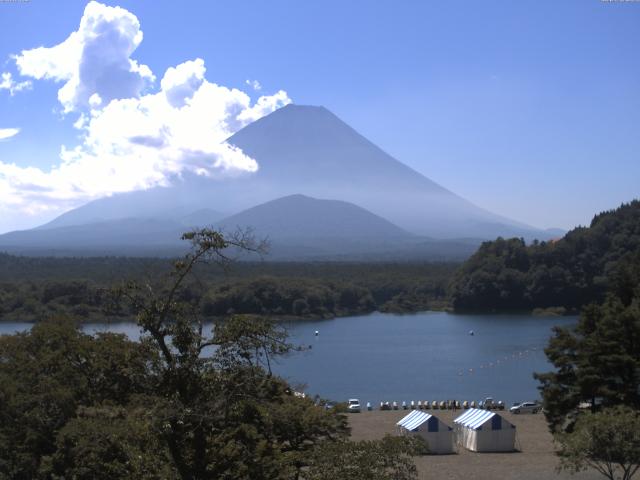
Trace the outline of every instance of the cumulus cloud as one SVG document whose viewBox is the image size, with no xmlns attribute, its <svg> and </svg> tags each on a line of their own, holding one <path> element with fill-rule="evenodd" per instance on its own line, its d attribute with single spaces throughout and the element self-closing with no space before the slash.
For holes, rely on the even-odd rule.
<svg viewBox="0 0 640 480">
<path fill-rule="evenodd" d="M 164 92 L 168 102 L 174 107 L 181 107 L 185 105 L 188 99 L 192 98 L 193 94 L 198 90 L 203 83 L 206 70 L 203 59 L 197 59 L 192 61 L 188 61 L 176 67 L 170 67 L 166 72 L 161 82 L 161 87 Z"/>
<path fill-rule="evenodd" d="M 52 47 L 41 47 L 23 51 L 14 57 L 20 74 L 37 79 L 49 79 L 65 83 L 58 92 L 58 98 L 65 112 L 77 110 L 90 105 L 91 98 L 100 98 L 105 104 L 114 99 L 137 97 L 146 85 L 154 80 L 151 70 L 130 57 L 142 41 L 143 35 L 137 17 L 123 8 L 106 6 L 92 0 L 86 6 L 78 30 L 71 33 L 68 38 L 61 43 Z"/>
<path fill-rule="evenodd" d="M 81 131 L 81 143 L 71 147 L 61 146 L 59 163 L 47 171 L 33 167 L 26 168 L 0 161 L 0 213 L 17 210 L 34 215 L 63 211 L 90 200 L 115 193 L 169 184 L 171 180 L 187 172 L 210 177 L 247 174 L 259 169 L 256 161 L 224 141 L 239 129 L 289 103 L 290 99 L 285 91 L 260 97 L 255 103 L 244 91 L 215 84 L 207 80 L 205 62 L 199 58 L 168 68 L 162 77 L 157 90 L 144 89 L 144 82 L 154 77 L 152 71 L 129 58 L 143 38 L 137 18 L 128 11 L 91 2 L 87 5 L 78 30 L 57 46 L 24 51 L 15 58 L 20 72 L 35 79 L 65 82 L 57 96 L 66 113 L 74 111 L 80 116 L 73 126 Z"/>
<path fill-rule="evenodd" d="M 12 74 L 9 72 L 3 72 L 0 76 L 0 90 L 7 90 L 12 97 L 17 93 L 23 90 L 31 88 L 32 82 L 28 80 L 17 82 L 14 80 Z"/>
</svg>

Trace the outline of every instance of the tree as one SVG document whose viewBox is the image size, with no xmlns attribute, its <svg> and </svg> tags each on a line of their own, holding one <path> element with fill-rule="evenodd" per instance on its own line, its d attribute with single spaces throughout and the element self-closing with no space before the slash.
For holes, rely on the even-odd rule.
<svg viewBox="0 0 640 480">
<path fill-rule="evenodd" d="M 413 480 L 417 478 L 417 469 L 411 457 L 415 455 L 424 454 L 428 451 L 422 437 L 399 437 L 385 436 L 382 440 L 356 442 L 350 441 L 326 442 L 314 451 L 308 469 L 301 473 L 301 479 L 306 480 Z"/>
<path fill-rule="evenodd" d="M 44 458 L 39 473 L 43 478 L 72 478 L 78 480 L 110 480 L 123 479 L 148 480 L 160 478 L 170 479 L 177 478 L 170 465 L 168 453 L 152 430 L 153 420 L 150 413 L 142 407 L 128 407 L 99 406 L 80 408 L 76 417 L 67 422 L 57 435 L 55 452 L 50 456 Z"/>
<path fill-rule="evenodd" d="M 227 238 L 218 232 L 206 229 L 186 234 L 182 237 L 192 243 L 192 251 L 176 264 L 166 283 L 156 286 L 131 282 L 120 290 L 121 296 L 127 300 L 136 313 L 139 324 L 146 334 L 144 340 L 154 345 L 159 353 L 155 368 L 159 381 L 151 409 L 157 421 L 155 428 L 166 447 L 174 469 L 181 479 L 291 479 L 300 468 L 300 457 L 294 452 L 306 450 L 319 440 L 346 433 L 346 425 L 340 414 L 322 409 L 303 399 L 292 398 L 289 386 L 271 373 L 271 364 L 273 357 L 290 353 L 295 348 L 286 341 L 286 331 L 259 317 L 233 316 L 215 325 L 211 333 L 207 332 L 196 302 L 184 296 L 184 282 L 200 262 L 213 261 L 224 267 L 230 260 L 227 254 L 230 248 L 259 252 L 263 248 L 243 233 Z M 290 415 L 283 415 L 283 408 L 292 408 L 300 416 L 292 421 Z"/>
<path fill-rule="evenodd" d="M 54 318 L 35 325 L 30 332 L 0 337 L 0 478 L 25 479 L 37 478 L 42 460 L 56 451 L 56 436 L 83 406 L 104 402 L 114 405 L 126 405 L 134 396 L 148 394 L 155 381 L 147 366 L 154 362 L 154 354 L 144 346 L 128 340 L 123 335 L 103 334 L 92 336 L 83 334 L 70 319 Z"/>
<path fill-rule="evenodd" d="M 612 287 L 605 301 L 599 305 L 592 304 L 584 308 L 577 326 L 573 329 L 567 328 L 557 328 L 545 351 L 556 371 L 535 375 L 540 380 L 545 412 L 551 428 L 555 431 L 571 429 L 581 403 L 589 404 L 593 413 L 600 407 L 623 405 L 640 410 L 640 253 L 628 257 L 610 273 Z"/>
<path fill-rule="evenodd" d="M 535 376 L 540 380 L 545 413 L 551 429 L 560 446 L 561 467 L 576 473 L 591 466 L 609 479 L 630 480 L 640 467 L 640 251 L 634 254 L 628 254 L 608 271 L 610 290 L 602 305 L 592 304 L 584 308 L 575 329 L 556 328 L 545 352 L 556 370 Z M 584 406 L 588 406 L 590 411 L 585 411 Z"/>
<path fill-rule="evenodd" d="M 577 420 L 573 431 L 569 433 L 558 434 L 556 438 L 560 445 L 561 468 L 574 472 L 579 472 L 588 468 L 593 468 L 610 480 L 630 480 L 640 468 L 640 412 L 626 407 L 616 407 L 596 413 L 582 413 Z"/>
<path fill-rule="evenodd" d="M 140 343 L 130 341 L 120 334 L 83 334 L 71 320 L 61 318 L 36 324 L 30 332 L 0 338 L 0 478 L 22 479 L 43 478 L 88 478 L 265 479 L 295 479 L 307 462 L 301 452 L 308 452 L 320 442 L 338 439 L 348 433 L 345 416 L 333 410 L 325 410 L 307 399 L 296 397 L 287 383 L 273 374 L 271 364 L 273 357 L 294 351 L 283 329 L 259 317 L 233 316 L 210 326 L 199 317 L 197 290 L 185 288 L 187 278 L 193 277 L 199 263 L 210 260 L 226 268 L 231 248 L 259 251 L 263 247 L 242 234 L 226 237 L 215 231 L 205 230 L 185 234 L 184 238 L 192 242 L 193 250 L 176 264 L 167 278 L 141 284 L 132 281 L 118 289 L 116 297 L 135 312 L 143 333 Z"/>
</svg>

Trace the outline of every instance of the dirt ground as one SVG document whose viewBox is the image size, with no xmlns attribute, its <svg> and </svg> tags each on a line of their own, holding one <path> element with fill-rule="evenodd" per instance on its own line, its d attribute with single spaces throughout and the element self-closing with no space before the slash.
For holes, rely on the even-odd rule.
<svg viewBox="0 0 640 480">
<path fill-rule="evenodd" d="M 552 439 L 542 414 L 525 414 L 515 415 L 508 412 L 500 412 L 504 418 L 516 426 L 516 445 L 519 451 L 511 453 L 474 453 L 460 447 L 455 455 L 430 455 L 415 458 L 420 479 L 436 479 L 459 480 L 477 479 L 506 480 L 510 479 L 527 480 L 579 480 L 594 480 L 602 478 L 596 471 L 590 471 L 572 475 L 567 472 L 557 473 L 558 460 L 554 453 Z M 408 411 L 370 411 L 349 415 L 353 440 L 378 439 L 388 433 L 394 434 L 396 422 L 408 413 Z M 429 412 L 435 415 L 449 426 L 453 426 L 453 419 L 461 414 L 460 409 L 456 412 L 435 410 Z"/>
</svg>

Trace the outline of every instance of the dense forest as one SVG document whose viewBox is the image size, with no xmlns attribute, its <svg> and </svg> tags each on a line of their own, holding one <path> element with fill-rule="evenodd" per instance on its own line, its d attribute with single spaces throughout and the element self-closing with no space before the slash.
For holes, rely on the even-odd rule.
<svg viewBox="0 0 640 480">
<path fill-rule="evenodd" d="M 206 317 L 223 316 L 231 314 L 257 314 L 280 317 L 327 318 L 375 311 L 407 312 L 441 308 L 447 304 L 447 286 L 457 265 L 446 263 L 295 263 L 237 262 L 225 270 L 212 265 L 198 265 L 183 292 L 184 299 L 194 302 L 200 313 Z M 164 273 L 173 263 L 166 259 L 104 257 L 100 258 L 32 258 L 0 254 L 0 319 L 6 321 L 35 321 L 62 314 L 88 321 L 131 319 L 132 313 L 119 303 L 112 292 L 126 279 L 132 279 L 152 285 L 163 279 Z"/>
<path fill-rule="evenodd" d="M 462 265 L 451 263 L 263 262 L 238 262 L 228 269 L 220 269 L 213 265 L 197 265 L 183 293 L 206 318 L 236 314 L 257 314 L 275 317 L 326 318 L 376 311 L 407 312 L 451 307 L 457 311 L 518 311 L 544 309 L 562 313 L 576 313 L 587 303 L 603 301 L 619 265 L 640 249 L 640 201 L 634 201 L 617 209 L 596 215 L 589 227 L 578 227 L 557 241 L 525 243 L 523 239 L 501 239 L 483 243 L 477 252 Z M 174 261 L 166 259 L 110 257 L 68 258 L 22 257 L 0 254 L 0 321 L 34 321 L 61 314 L 85 320 L 127 320 L 132 313 L 118 303 L 112 292 L 127 278 L 152 284 L 161 280 Z"/>
<path fill-rule="evenodd" d="M 633 201 L 618 208 L 595 216 L 589 227 L 578 227 L 557 241 L 525 243 L 523 239 L 501 239 L 483 243 L 479 249 L 456 273 L 450 288 L 451 304 L 456 311 L 500 311 L 556 308 L 560 312 L 576 312 L 583 306 L 592 302 L 601 302 L 614 279 L 619 265 L 628 261 L 634 253 L 640 251 L 640 201 Z"/>
</svg>

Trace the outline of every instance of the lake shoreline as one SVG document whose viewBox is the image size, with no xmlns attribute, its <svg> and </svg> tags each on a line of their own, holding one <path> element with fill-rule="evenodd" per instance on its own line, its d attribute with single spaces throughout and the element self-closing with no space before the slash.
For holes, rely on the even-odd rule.
<svg viewBox="0 0 640 480">
<path fill-rule="evenodd" d="M 544 353 L 554 326 L 571 326 L 577 319 L 564 317 L 536 317 L 529 315 L 464 315 L 433 311 L 419 313 L 403 314 L 374 313 L 332 319 L 293 321 L 281 318 L 281 325 L 287 329 L 291 344 L 307 347 L 302 351 L 275 360 L 274 372 L 295 385 L 306 384 L 306 393 L 337 401 L 355 397 L 375 405 L 382 401 L 439 401 L 453 398 L 476 402 L 490 396 L 506 403 L 539 398 L 538 384 L 533 378 L 533 373 L 549 371 L 551 367 Z M 136 341 L 140 338 L 141 328 L 134 322 L 99 322 L 80 325 L 86 333 L 106 332 L 121 333 Z M 0 323 L 0 333 L 11 334 L 33 328 L 33 323 L 6 323 Z"/>
<path fill-rule="evenodd" d="M 476 311 L 454 310 L 448 305 L 438 305 L 429 308 L 411 309 L 377 309 L 347 312 L 329 315 L 266 315 L 250 313 L 239 313 L 239 315 L 256 315 L 278 323 L 285 323 L 330 320 L 360 316 L 365 316 L 378 313 L 402 316 L 407 315 L 416 315 L 433 312 L 440 312 L 455 315 L 481 316 L 485 315 L 506 316 L 566 317 L 575 317 L 579 312 L 564 310 L 560 312 L 557 307 L 543 308 L 536 308 L 532 310 L 497 311 Z M 136 323 L 135 317 L 114 317 L 94 315 L 85 320 L 78 319 L 79 325 L 94 324 L 111 324 Z M 35 318 L 17 318 L 5 317 L 0 318 L 0 324 L 16 323 L 35 324 L 43 320 Z M 213 323 L 234 314 L 230 314 L 226 316 L 203 317 L 204 323 Z M 56 315 L 49 315 L 48 318 L 54 317 Z"/>
</svg>

